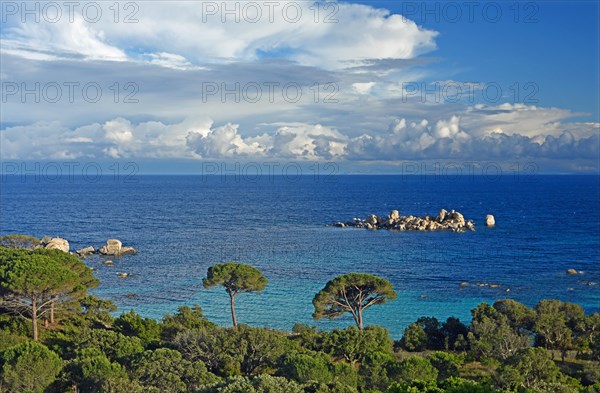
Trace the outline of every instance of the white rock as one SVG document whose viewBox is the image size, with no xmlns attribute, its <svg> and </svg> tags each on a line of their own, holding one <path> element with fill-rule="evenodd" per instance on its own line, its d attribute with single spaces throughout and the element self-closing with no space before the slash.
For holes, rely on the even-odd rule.
<svg viewBox="0 0 600 393">
<path fill-rule="evenodd" d="M 65 239 L 60 238 L 56 237 L 58 238 L 51 238 L 45 243 L 43 243 L 45 249 L 57 249 L 64 252 L 69 252 L 70 248 L 68 241 Z"/>
<path fill-rule="evenodd" d="M 494 226 L 495 226 L 495 219 L 493 215 L 489 214 L 487 214 L 485 220 L 485 225 L 489 227 Z"/>
<path fill-rule="evenodd" d="M 108 239 L 105 246 L 103 246 L 99 249 L 99 253 L 105 255 L 117 255 L 121 254 L 122 242 L 116 239 Z"/>
<path fill-rule="evenodd" d="M 373 225 L 377 225 L 378 221 L 378 217 L 376 215 L 372 214 L 370 215 L 369 215 L 366 221 L 369 224 Z"/>
<path fill-rule="evenodd" d="M 85 255 L 92 254 L 95 252 L 95 248 L 93 246 L 89 246 L 76 251 L 76 253 L 80 255 Z"/>
</svg>

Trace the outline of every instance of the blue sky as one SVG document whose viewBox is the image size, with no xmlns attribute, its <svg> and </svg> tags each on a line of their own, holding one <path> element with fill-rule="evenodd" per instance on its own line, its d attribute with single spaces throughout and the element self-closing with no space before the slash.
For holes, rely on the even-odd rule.
<svg viewBox="0 0 600 393">
<path fill-rule="evenodd" d="M 103 3 L 102 17 L 92 21 L 79 9 L 69 21 L 64 10 L 60 20 L 48 24 L 47 2 L 40 2 L 41 22 L 23 18 L 20 9 L 2 7 L 2 44 L 0 48 L 2 95 L 0 150 L 3 160 L 137 161 L 176 172 L 205 160 L 320 163 L 332 161 L 351 172 L 392 173 L 404 162 L 498 162 L 506 166 L 533 161 L 548 173 L 597 173 L 599 153 L 599 2 L 349 2 L 278 2 L 271 21 L 264 3 L 255 1 L 263 15 L 251 24 L 241 7 L 237 10 L 238 23 L 216 2 L 153 2 L 120 3 L 118 21 L 109 3 Z M 279 11 L 285 9 L 300 10 L 302 16 L 293 22 Z M 97 100 L 90 99 L 89 85 L 102 93 Z M 333 11 L 335 22 L 325 23 L 324 17 Z M 127 15 L 138 22 L 124 23 Z M 302 93 L 296 101 L 294 91 Z"/>
<path fill-rule="evenodd" d="M 472 6 L 472 15 L 467 2 L 452 2 L 452 6 L 434 2 L 363 1 L 359 2 L 385 8 L 393 12 L 409 11 L 408 16 L 421 26 L 439 31 L 438 49 L 430 55 L 441 58 L 439 67 L 445 67 L 449 62 L 456 71 L 456 79 L 479 81 L 497 81 L 504 86 L 511 86 L 516 82 L 520 83 L 535 82 L 540 86 L 535 96 L 543 106 L 572 107 L 581 112 L 589 113 L 597 121 L 600 112 L 599 91 L 600 3 L 596 1 L 495 2 L 502 13 L 501 17 L 495 18 L 495 7 L 489 7 L 485 12 L 482 3 Z M 525 94 L 534 90 L 521 91 Z M 586 116 L 578 119 L 591 119 Z M 458 8 L 462 14 L 455 13 Z M 429 13 L 436 9 L 440 12 Z"/>
</svg>

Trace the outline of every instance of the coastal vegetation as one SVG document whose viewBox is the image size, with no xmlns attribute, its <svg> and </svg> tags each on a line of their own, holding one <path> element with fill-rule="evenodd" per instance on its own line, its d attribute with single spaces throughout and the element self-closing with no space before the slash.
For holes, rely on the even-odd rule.
<svg viewBox="0 0 600 393">
<path fill-rule="evenodd" d="M 220 285 L 224 287 L 230 298 L 230 306 L 233 325 L 236 329 L 238 325 L 235 310 L 235 298 L 238 294 L 246 292 L 259 292 L 265 289 L 268 281 L 259 270 L 249 265 L 231 262 L 211 266 L 208 270 L 206 278 L 203 279 L 203 287 L 208 288 Z"/>
<path fill-rule="evenodd" d="M 472 320 L 469 324 L 452 317 L 442 322 L 433 317 L 423 317 L 410 324 L 396 342 L 382 326 L 364 324 L 361 313 L 367 308 L 393 299 L 397 296 L 388 280 L 367 274 L 348 274 L 332 279 L 314 298 L 315 318 L 340 316 L 346 313 L 353 315 L 356 326 L 325 331 L 299 323 L 289 332 L 238 324 L 232 310 L 233 328 L 221 327 L 206 319 L 199 306 L 181 306 L 173 315 L 166 315 L 159 321 L 143 317 L 131 310 L 115 317 L 116 305 L 88 294 L 88 290 L 98 284 L 89 268 L 74 255 L 57 250 L 15 248 L 0 246 L 0 392 L 97 392 L 298 393 L 482 393 L 505 392 L 542 393 L 600 393 L 600 314 L 586 314 L 580 306 L 555 300 L 542 300 L 532 308 L 510 299 L 481 304 L 471 311 Z M 260 271 L 248 265 L 228 263 L 212 266 L 204 280 L 205 287 L 223 286 L 233 301 L 237 293 L 261 291 L 268 283 Z"/>
<path fill-rule="evenodd" d="M 348 313 L 352 315 L 359 330 L 364 330 L 363 317 L 363 311 L 374 305 L 383 304 L 388 300 L 392 300 L 396 298 L 397 294 L 392 288 L 392 284 L 387 280 L 373 275 L 361 273 L 353 273 L 340 276 L 328 282 L 324 288 L 313 298 L 313 303 L 315 310 L 313 314 L 314 319 L 320 319 L 326 317 L 333 319 Z"/>
</svg>

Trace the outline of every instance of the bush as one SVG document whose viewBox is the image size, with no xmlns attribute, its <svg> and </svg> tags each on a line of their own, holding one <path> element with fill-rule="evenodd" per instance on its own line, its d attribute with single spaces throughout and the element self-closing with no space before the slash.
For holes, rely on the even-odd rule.
<svg viewBox="0 0 600 393">
<path fill-rule="evenodd" d="M 558 367 L 550 357 L 547 351 L 542 348 L 529 348 L 520 351 L 516 354 L 510 357 L 504 365 L 499 369 L 498 378 L 499 385 L 505 389 L 520 390 L 518 389 L 541 393 L 550 391 L 561 392 L 568 392 L 573 390 L 570 385 L 572 382 L 563 375 Z"/>
<path fill-rule="evenodd" d="M 427 335 L 421 325 L 415 323 L 411 323 L 405 330 L 401 341 L 402 345 L 406 350 L 411 351 L 422 351 L 426 348 L 427 344 Z"/>
<path fill-rule="evenodd" d="M 411 356 L 400 362 L 397 371 L 398 378 L 410 383 L 415 381 L 430 382 L 434 382 L 437 380 L 438 372 L 433 366 L 429 360 L 427 359 L 415 356 Z"/>
<path fill-rule="evenodd" d="M 356 327 L 352 326 L 343 330 L 335 329 L 328 333 L 323 333 L 323 351 L 336 358 L 340 358 L 345 360 L 352 364 L 358 361 L 362 361 L 367 355 L 377 352 L 382 352 L 393 353 L 393 342 L 390 337 L 388 330 L 377 326 L 368 326 L 363 331 L 359 331 Z"/>
<path fill-rule="evenodd" d="M 27 341 L 7 349 L 0 354 L 1 373 L 3 385 L 6 386 L 9 392 L 33 392 L 31 393 L 43 392 L 48 386 L 54 382 L 62 367 L 62 361 L 57 354 L 53 352 L 43 345 L 32 341 Z"/>
<path fill-rule="evenodd" d="M 127 373 L 124 367 L 116 362 L 112 362 L 98 348 L 87 348 L 80 351 L 77 357 L 68 367 L 70 371 L 71 379 L 77 382 L 80 390 L 86 392 L 94 392 L 102 390 L 102 386 L 113 381 L 124 379 L 127 380 Z"/>
<path fill-rule="evenodd" d="M 224 382 L 215 384 L 213 386 L 204 388 L 199 391 L 202 393 L 304 393 L 301 387 L 296 383 L 292 381 L 289 381 L 284 378 L 267 375 L 260 375 L 251 380 L 247 377 L 236 376 L 228 379 Z"/>
<path fill-rule="evenodd" d="M 148 318 L 143 318 L 132 310 L 130 312 L 124 313 L 114 321 L 114 327 L 116 331 L 126 336 L 137 337 L 141 340 L 145 347 L 156 346 L 159 344 L 161 335 L 161 327 L 155 320 Z"/>
<path fill-rule="evenodd" d="M 168 342 L 172 342 L 177 335 L 179 333 L 190 330 L 197 330 L 206 327 L 215 327 L 215 325 L 204 316 L 202 310 L 197 304 L 192 307 L 183 306 L 178 308 L 177 312 L 173 315 L 168 314 L 163 318 L 162 325 L 162 339 Z"/>
<path fill-rule="evenodd" d="M 360 367 L 360 375 L 362 379 L 362 384 L 363 390 L 368 388 L 371 389 L 385 390 L 389 386 L 391 379 L 390 372 L 393 373 L 393 369 L 397 369 L 397 362 L 391 354 L 383 352 L 376 352 L 369 355 L 365 358 Z"/>
<path fill-rule="evenodd" d="M 451 377 L 459 377 L 459 370 L 462 362 L 460 358 L 454 354 L 438 351 L 430 354 L 427 358 L 431 363 L 438 371 L 438 380 L 441 381 L 447 379 Z"/>
<path fill-rule="evenodd" d="M 329 360 L 323 354 L 315 353 L 308 354 L 296 352 L 286 355 L 283 359 L 280 369 L 281 375 L 287 378 L 292 379 L 300 383 L 305 383 L 310 381 L 314 381 L 326 383 L 332 382 L 333 378 L 333 374 L 331 369 Z"/>
<path fill-rule="evenodd" d="M 146 351 L 137 357 L 132 365 L 132 375 L 137 378 L 142 385 L 149 388 L 156 388 L 162 392 L 184 393 L 197 390 L 204 385 L 217 382 L 219 378 L 208 372 L 204 364 L 200 361 L 191 362 L 183 358 L 180 352 L 174 350 L 163 348 L 152 351 Z"/>
<path fill-rule="evenodd" d="M 113 331 L 101 329 L 92 329 L 87 332 L 78 339 L 75 345 L 77 351 L 87 348 L 97 348 L 103 353 L 112 361 L 117 361 L 123 364 L 127 364 L 134 356 L 140 353 L 144 350 L 141 340 L 136 337 L 129 337 Z"/>
</svg>

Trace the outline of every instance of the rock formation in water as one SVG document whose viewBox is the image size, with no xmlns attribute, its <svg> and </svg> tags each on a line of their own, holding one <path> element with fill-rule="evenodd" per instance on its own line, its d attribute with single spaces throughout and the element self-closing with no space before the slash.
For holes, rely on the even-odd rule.
<svg viewBox="0 0 600 393">
<path fill-rule="evenodd" d="M 116 239 L 108 239 L 105 246 L 103 246 L 98 250 L 99 254 L 109 256 L 116 256 L 135 253 L 138 252 L 132 247 L 123 247 L 122 242 Z"/>
<path fill-rule="evenodd" d="M 401 216 L 397 210 L 392 210 L 388 216 L 382 217 L 372 214 L 365 219 L 355 218 L 351 221 L 347 222 L 337 222 L 333 226 L 342 227 L 350 227 L 372 229 L 382 229 L 404 231 L 449 231 L 456 232 L 475 231 L 475 226 L 472 220 L 466 220 L 462 214 L 453 210 L 447 211 L 443 208 L 436 217 L 430 216 L 419 217 L 410 215 L 408 216 Z"/>
<path fill-rule="evenodd" d="M 69 252 L 70 248 L 69 242 L 65 239 L 57 237 L 53 238 L 45 237 L 41 239 L 40 243 L 43 248 L 48 249 L 57 249 L 64 252 Z"/>
</svg>

